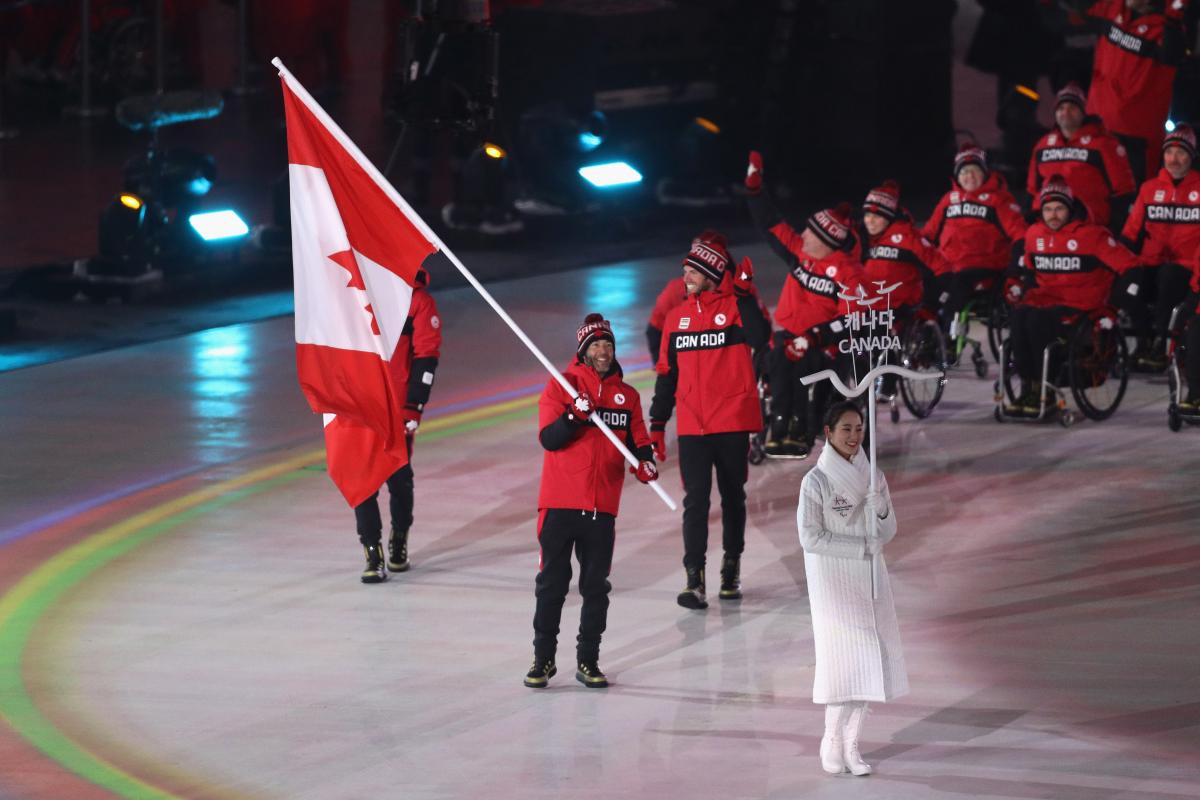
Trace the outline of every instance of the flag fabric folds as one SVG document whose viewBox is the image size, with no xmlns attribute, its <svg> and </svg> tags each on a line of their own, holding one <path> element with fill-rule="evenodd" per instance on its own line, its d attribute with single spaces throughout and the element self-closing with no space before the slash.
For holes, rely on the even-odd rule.
<svg viewBox="0 0 1200 800">
<path fill-rule="evenodd" d="M 425 258 L 437 249 L 423 231 L 427 230 L 354 145 L 290 74 L 281 70 L 288 139 L 297 363 L 300 386 L 313 412 L 324 414 L 328 472 L 348 503 L 354 507 L 374 493 L 393 472 L 407 463 L 403 410 L 407 360 L 396 349 L 408 315 L 417 272 Z"/>
</svg>

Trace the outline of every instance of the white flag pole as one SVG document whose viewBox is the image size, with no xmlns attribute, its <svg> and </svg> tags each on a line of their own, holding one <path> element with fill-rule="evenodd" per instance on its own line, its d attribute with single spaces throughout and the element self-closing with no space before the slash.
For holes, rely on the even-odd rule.
<svg viewBox="0 0 1200 800">
<path fill-rule="evenodd" d="M 273 58 L 271 64 L 276 67 L 290 89 L 325 126 L 333 136 L 417 228 L 427 240 L 443 253 L 560 385 L 573 400 L 579 394 L 459 259 L 412 208 L 379 171 L 282 63 L 279 58 Z M 589 418 L 620 452 L 628 463 L 635 468 L 641 464 L 594 410 Z M 655 480 L 648 484 L 672 511 L 677 510 L 677 505 Z"/>
</svg>

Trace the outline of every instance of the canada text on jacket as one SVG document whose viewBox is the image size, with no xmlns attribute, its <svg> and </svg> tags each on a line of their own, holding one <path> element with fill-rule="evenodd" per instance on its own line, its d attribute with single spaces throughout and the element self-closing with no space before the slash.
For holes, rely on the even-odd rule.
<svg viewBox="0 0 1200 800">
<path fill-rule="evenodd" d="M 676 352 L 691 350 L 712 349 L 723 347 L 728 343 L 728 330 L 723 330 L 698 333 L 675 333 L 673 342 Z"/>
<path fill-rule="evenodd" d="M 1033 255 L 1035 270 L 1043 272 L 1066 272 L 1082 270 L 1082 259 L 1078 256 L 1055 256 Z"/>
<path fill-rule="evenodd" d="M 947 207 L 945 214 L 946 218 L 968 217 L 979 218 L 981 219 L 986 218 L 990 209 L 987 205 L 965 202 L 962 203 L 952 204 Z"/>
<path fill-rule="evenodd" d="M 818 294 L 830 297 L 836 296 L 836 284 L 829 278 L 813 274 L 803 269 L 803 267 L 797 267 L 792 271 L 792 275 L 809 291 Z"/>
<path fill-rule="evenodd" d="M 602 420 L 612 429 L 617 430 L 625 430 L 629 428 L 630 420 L 630 412 L 623 410 L 619 410 L 598 408 L 597 413 Z"/>
<path fill-rule="evenodd" d="M 1200 223 L 1200 206 L 1164 204 L 1152 204 L 1146 206 L 1146 218 L 1152 221 L 1183 223 Z"/>
</svg>

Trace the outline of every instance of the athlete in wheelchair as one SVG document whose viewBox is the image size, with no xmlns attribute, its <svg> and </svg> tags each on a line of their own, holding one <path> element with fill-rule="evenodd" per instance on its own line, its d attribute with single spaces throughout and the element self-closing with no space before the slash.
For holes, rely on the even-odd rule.
<svg viewBox="0 0 1200 800">
<path fill-rule="evenodd" d="M 1023 236 L 1027 227 L 1018 204 L 1000 174 L 989 170 L 985 150 L 967 141 L 956 155 L 951 190 L 946 193 L 921 231 L 926 240 L 934 244 L 943 257 L 944 266 L 934 267 L 936 276 L 927 291 L 936 303 L 943 330 L 948 336 L 952 363 L 957 363 L 965 350 L 970 346 L 972 362 L 978 377 L 987 377 L 987 363 L 981 352 L 981 343 L 968 335 L 971 314 L 988 322 L 989 340 L 994 357 L 998 355 L 1004 318 L 992 319 L 1004 309 L 993 301 L 1009 263 L 1012 248 Z"/>
<path fill-rule="evenodd" d="M 1183 424 L 1200 425 L 1200 313 L 1200 254 L 1199 246 L 1193 262 L 1190 284 L 1190 293 L 1184 301 L 1173 310 L 1168 330 L 1167 347 L 1167 370 L 1169 386 L 1168 425 L 1172 431 L 1179 431 Z"/>
<path fill-rule="evenodd" d="M 1010 316 L 1010 336 L 1001 346 L 1000 377 L 997 382 L 995 417 L 1000 422 L 1008 419 L 1043 420 L 1056 414 L 1064 427 L 1074 422 L 1074 413 L 1066 407 L 1064 386 L 1068 387 L 1082 413 L 1092 420 L 1105 419 L 1115 411 L 1124 393 L 1128 376 L 1128 357 L 1125 340 L 1109 300 L 1116 275 L 1138 267 L 1141 261 L 1104 228 L 1086 220 L 1086 211 L 1075 200 L 1068 184 L 1057 174 L 1044 183 L 1038 198 L 1041 219 L 1030 227 L 1024 239 L 1023 268 L 1006 282 L 1006 294 L 1015 301 Z"/>
<path fill-rule="evenodd" d="M 890 311 L 894 321 L 890 334 L 900 339 L 901 352 L 875 355 L 867 369 L 887 358 L 915 370 L 944 372 L 947 362 L 947 344 L 934 315 L 922 308 L 923 286 L 937 274 L 949 272 L 949 266 L 938 251 L 916 229 L 909 214 L 900 204 L 900 187 L 895 181 L 888 180 L 867 194 L 863 204 L 864 282 L 866 295 L 881 297 L 875 307 Z M 901 380 L 889 373 L 881 378 L 877 396 L 889 405 L 893 422 L 899 421 L 898 395 L 914 416 L 921 418 L 929 415 L 942 394 L 944 382 Z"/>
</svg>

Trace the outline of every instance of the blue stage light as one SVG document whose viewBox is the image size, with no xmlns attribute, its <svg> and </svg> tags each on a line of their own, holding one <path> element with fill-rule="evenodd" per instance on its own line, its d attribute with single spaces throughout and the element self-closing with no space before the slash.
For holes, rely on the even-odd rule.
<svg viewBox="0 0 1200 800">
<path fill-rule="evenodd" d="M 189 223 L 205 241 L 213 241 L 243 236 L 249 233 L 249 228 L 236 212 L 227 209 L 218 211 L 195 214 L 189 217 Z"/>
<path fill-rule="evenodd" d="M 188 182 L 187 187 L 189 194 L 196 196 L 202 196 L 208 193 L 212 186 L 212 182 L 207 177 L 199 176 Z"/>
<path fill-rule="evenodd" d="M 579 146 L 585 152 L 589 152 L 597 148 L 603 141 L 602 137 L 590 131 L 583 131 L 578 136 Z"/>
<path fill-rule="evenodd" d="M 1168 118 L 1165 122 L 1164 127 L 1166 132 L 1170 133 L 1174 131 L 1176 127 L 1176 123 L 1172 120 Z"/>
<path fill-rule="evenodd" d="M 582 167 L 577 170 L 579 174 L 597 188 L 608 188 L 641 182 L 643 176 L 627 162 L 618 161 Z"/>
</svg>

